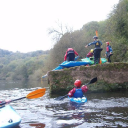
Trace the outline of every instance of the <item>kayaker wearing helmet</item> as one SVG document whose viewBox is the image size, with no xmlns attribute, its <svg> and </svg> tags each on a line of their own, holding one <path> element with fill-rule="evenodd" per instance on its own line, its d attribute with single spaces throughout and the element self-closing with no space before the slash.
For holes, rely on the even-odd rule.
<svg viewBox="0 0 128 128">
<path fill-rule="evenodd" d="M 65 60 L 70 61 L 74 61 L 75 57 L 76 54 L 78 57 L 78 53 L 72 48 L 68 48 L 64 57 L 64 61 L 67 61 Z"/>
<path fill-rule="evenodd" d="M 113 55 L 113 51 L 110 45 L 109 46 L 109 42 L 106 42 L 106 51 L 105 55 L 108 60 L 108 62 L 112 62 L 111 61 L 110 59 L 111 55 Z"/>
<path fill-rule="evenodd" d="M 73 88 L 73 89 L 69 91 L 68 95 L 69 97 L 73 97 L 78 98 L 78 97 L 82 98 L 84 93 L 88 91 L 88 89 L 86 85 L 83 85 L 81 88 L 81 81 L 80 80 L 76 80 L 74 83 L 75 88 Z"/>
<path fill-rule="evenodd" d="M 93 52 L 94 50 L 92 48 L 86 56 L 88 58 L 93 56 L 94 55 Z"/>
<path fill-rule="evenodd" d="M 94 63 L 97 64 L 100 62 L 100 54 L 102 50 L 101 46 L 102 44 L 102 42 L 98 40 L 97 41 L 98 37 L 96 36 L 93 37 L 94 41 L 85 46 L 86 48 L 91 45 L 95 45 L 94 54 Z"/>
</svg>

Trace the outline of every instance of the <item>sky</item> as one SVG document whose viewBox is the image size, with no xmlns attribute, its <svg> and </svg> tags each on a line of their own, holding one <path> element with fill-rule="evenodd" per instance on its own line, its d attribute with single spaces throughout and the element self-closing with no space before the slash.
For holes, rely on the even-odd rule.
<svg viewBox="0 0 128 128">
<path fill-rule="evenodd" d="M 112 10 L 114 5 L 118 4 L 119 0 L 0 0 L 0 49 L 8 50 L 11 51 L 16 52 L 18 51 L 24 53 L 31 52 L 39 50 L 48 50 L 52 48 L 53 46 L 53 42 L 52 38 L 53 37 L 48 34 L 48 29 L 52 28 L 56 29 L 58 25 L 57 24 L 58 22 L 69 27 L 69 28 L 73 28 L 73 30 L 78 30 L 82 28 L 82 26 L 91 21 L 104 21 Z"/>
</svg>

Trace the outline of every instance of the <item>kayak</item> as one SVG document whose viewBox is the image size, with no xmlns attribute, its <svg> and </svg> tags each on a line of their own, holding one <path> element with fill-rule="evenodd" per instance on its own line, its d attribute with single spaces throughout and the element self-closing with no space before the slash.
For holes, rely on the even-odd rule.
<svg viewBox="0 0 128 128">
<path fill-rule="evenodd" d="M 60 65 L 51 71 L 53 71 L 63 69 L 67 67 L 62 65 L 66 65 L 68 63 L 72 63 L 72 62 L 76 63 L 78 61 L 76 61 L 79 57 L 78 55 L 76 58 L 75 56 L 75 61 L 65 61 L 60 64 L 58 64 Z"/>
<path fill-rule="evenodd" d="M 64 67 L 60 66 L 59 66 L 54 69 L 52 71 L 64 69 Z M 41 77 L 43 78 L 47 77 L 47 75 L 49 74 L 45 74 L 45 75 Z M 62 64 L 66 63 L 68 61 L 64 61 Z"/>
<path fill-rule="evenodd" d="M 86 62 L 90 62 L 91 65 L 94 64 L 94 58 L 92 57 L 88 58 L 85 58 L 81 59 L 81 61 Z M 101 63 L 106 63 L 107 61 L 107 59 L 105 58 L 99 58 L 101 59 Z"/>
<path fill-rule="evenodd" d="M 80 66 L 90 64 L 90 62 L 80 61 L 67 61 L 64 63 L 60 64 L 60 66 L 68 68 L 71 67 Z"/>
<path fill-rule="evenodd" d="M 73 61 L 66 61 L 62 62 L 59 66 L 52 70 L 52 71 L 59 70 L 66 68 L 65 65 L 65 64 L 71 62 L 69 63 L 74 62 L 74 61 Z M 47 75 L 49 74 L 45 74 L 45 75 L 41 77 L 43 78 L 47 77 Z M 78 56 L 76 58 L 75 56 L 75 61 L 76 63 L 77 61 L 76 60 L 80 57 Z M 84 63 L 85 63 L 85 62 L 84 61 Z M 63 65 L 64 65 L 64 66 L 63 67 Z"/>
<path fill-rule="evenodd" d="M 0 107 L 0 128 L 13 128 L 19 125 L 21 121 L 21 118 L 16 112 L 10 105 L 8 105 Z"/>
<path fill-rule="evenodd" d="M 54 69 L 52 71 L 64 69 L 64 67 L 60 66 L 59 66 Z M 64 64 L 68 61 L 65 61 L 60 64 Z"/>
<path fill-rule="evenodd" d="M 87 102 L 87 98 L 85 96 L 81 98 L 69 97 L 68 98 L 69 100 L 74 103 L 78 103 L 78 104 Z"/>
</svg>

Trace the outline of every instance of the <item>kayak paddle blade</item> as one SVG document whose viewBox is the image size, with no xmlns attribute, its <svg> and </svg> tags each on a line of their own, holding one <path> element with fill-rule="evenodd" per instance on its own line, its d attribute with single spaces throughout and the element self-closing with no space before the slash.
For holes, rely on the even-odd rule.
<svg viewBox="0 0 128 128">
<path fill-rule="evenodd" d="M 41 97 L 45 94 L 46 89 L 44 88 L 40 89 L 34 91 L 30 93 L 25 97 L 28 99 L 33 99 Z"/>
</svg>

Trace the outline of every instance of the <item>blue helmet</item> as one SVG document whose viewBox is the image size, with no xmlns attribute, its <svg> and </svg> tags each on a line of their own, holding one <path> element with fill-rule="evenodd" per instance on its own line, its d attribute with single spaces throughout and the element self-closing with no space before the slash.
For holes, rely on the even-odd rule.
<svg viewBox="0 0 128 128">
<path fill-rule="evenodd" d="M 98 37 L 96 36 L 94 36 L 93 39 L 98 39 Z"/>
</svg>

